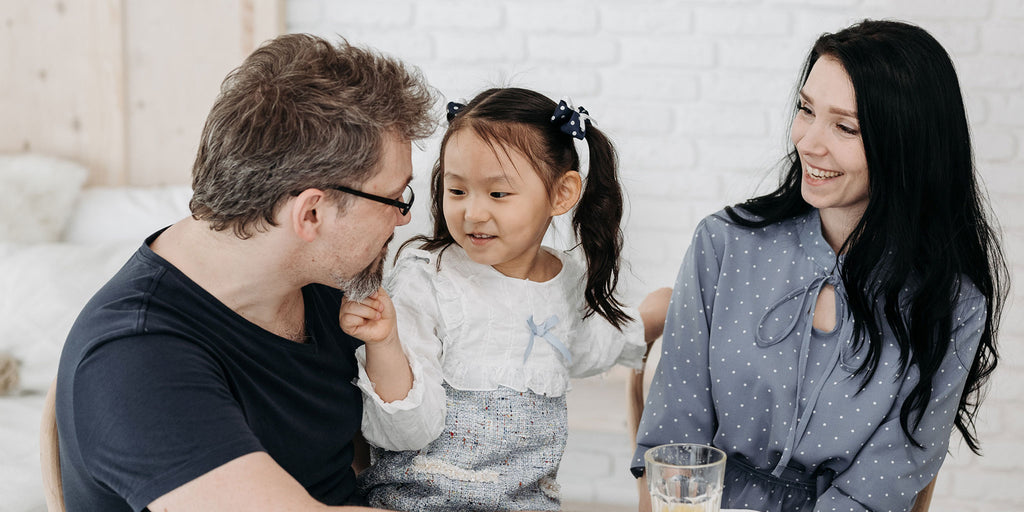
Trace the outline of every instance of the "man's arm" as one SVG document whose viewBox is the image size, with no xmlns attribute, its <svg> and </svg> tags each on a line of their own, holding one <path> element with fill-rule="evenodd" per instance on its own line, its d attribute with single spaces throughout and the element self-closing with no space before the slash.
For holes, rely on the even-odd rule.
<svg viewBox="0 0 1024 512">
<path fill-rule="evenodd" d="M 314 500 L 300 483 L 285 471 L 266 452 L 255 452 L 237 458 L 222 465 L 154 500 L 148 507 L 152 512 L 185 512 L 199 510 L 211 512 L 244 510 L 255 512 L 263 511 L 274 512 L 297 512 L 331 510 L 358 511 L 371 511 L 376 509 L 361 507 L 330 507 Z"/>
</svg>

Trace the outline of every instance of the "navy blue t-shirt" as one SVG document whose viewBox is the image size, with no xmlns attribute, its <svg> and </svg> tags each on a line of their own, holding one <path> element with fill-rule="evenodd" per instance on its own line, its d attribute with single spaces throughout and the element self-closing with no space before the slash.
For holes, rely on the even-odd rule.
<svg viewBox="0 0 1024 512">
<path fill-rule="evenodd" d="M 57 410 L 63 488 L 68 511 L 140 511 L 158 497 L 242 455 L 264 450 L 319 501 L 332 505 L 344 504 L 354 491 L 352 439 L 360 427 L 362 409 L 360 392 L 353 383 L 358 371 L 353 351 L 361 342 L 343 333 L 338 324 L 341 291 L 313 284 L 303 289 L 308 342 L 298 343 L 273 335 L 238 315 L 148 248 L 152 235 L 115 276 L 88 302 L 71 330 L 62 353 L 58 375 Z"/>
</svg>

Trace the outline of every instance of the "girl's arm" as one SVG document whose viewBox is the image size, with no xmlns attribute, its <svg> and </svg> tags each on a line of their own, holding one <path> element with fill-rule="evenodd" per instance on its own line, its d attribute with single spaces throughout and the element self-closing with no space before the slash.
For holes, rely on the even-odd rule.
<svg viewBox="0 0 1024 512">
<path fill-rule="evenodd" d="M 369 379 L 373 384 L 376 393 L 385 403 L 403 399 L 407 396 L 413 385 L 413 375 L 398 336 L 394 305 L 386 292 L 381 288 L 359 303 L 343 299 L 340 314 L 340 324 L 344 332 L 365 342 L 365 357 L 363 365 Z"/>
<path fill-rule="evenodd" d="M 414 256 L 423 251 L 408 251 L 411 253 L 399 261 L 387 282 L 394 308 L 399 346 L 407 358 L 412 375 L 412 386 L 404 398 L 392 401 L 385 400 L 377 381 L 369 374 L 370 368 L 367 364 L 369 346 L 357 348 L 356 355 L 359 365 L 359 378 L 356 385 L 363 391 L 364 408 L 362 426 L 364 438 L 372 445 L 394 451 L 421 449 L 435 439 L 443 430 L 446 412 L 441 365 L 441 342 L 438 334 L 443 328 L 431 279 L 432 259 Z"/>
<path fill-rule="evenodd" d="M 647 347 L 647 353 L 649 353 L 652 345 L 656 340 L 662 336 L 664 330 L 665 322 L 672 293 L 672 288 L 664 287 L 650 292 L 641 303 L 638 308 L 641 319 L 644 325 L 644 336 Z"/>
<path fill-rule="evenodd" d="M 935 477 L 946 455 L 954 420 L 970 366 L 974 358 L 986 320 L 986 307 L 984 298 L 973 286 L 965 285 L 953 316 L 950 348 L 932 382 L 932 397 L 919 425 L 914 431 L 914 439 L 924 447 L 919 449 L 910 443 L 902 429 L 899 416 L 902 399 L 896 401 L 887 420 L 881 424 L 857 454 L 849 469 L 835 476 L 831 486 L 817 501 L 815 511 L 850 510 L 854 511 L 883 510 L 910 510 L 917 493 Z M 905 392 L 914 384 L 913 380 L 904 380 L 902 388 Z"/>
</svg>

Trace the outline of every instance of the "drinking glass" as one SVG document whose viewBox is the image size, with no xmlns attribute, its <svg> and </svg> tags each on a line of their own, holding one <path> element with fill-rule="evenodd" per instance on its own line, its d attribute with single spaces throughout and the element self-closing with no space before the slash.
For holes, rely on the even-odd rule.
<svg viewBox="0 0 1024 512">
<path fill-rule="evenodd" d="M 720 512 L 726 456 L 722 450 L 703 444 L 681 443 L 656 446 L 645 452 L 645 473 L 651 498 L 652 512 Z"/>
</svg>

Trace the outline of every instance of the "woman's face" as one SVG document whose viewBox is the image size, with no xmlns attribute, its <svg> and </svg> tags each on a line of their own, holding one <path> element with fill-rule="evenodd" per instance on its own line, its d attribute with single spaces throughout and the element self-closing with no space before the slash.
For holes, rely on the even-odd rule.
<svg viewBox="0 0 1024 512">
<path fill-rule="evenodd" d="M 798 110 L 791 129 L 791 139 L 797 149 L 803 170 L 801 190 L 803 200 L 820 210 L 823 220 L 836 219 L 851 227 L 859 220 L 867 206 L 869 197 L 869 175 L 864 148 L 858 121 L 855 91 L 847 73 L 839 61 L 829 56 L 821 56 L 813 66 L 800 94 Z"/>
</svg>

